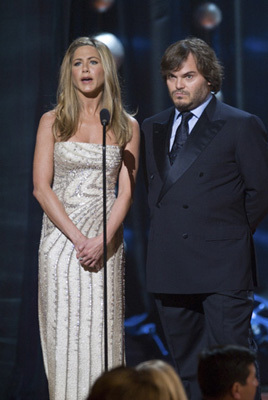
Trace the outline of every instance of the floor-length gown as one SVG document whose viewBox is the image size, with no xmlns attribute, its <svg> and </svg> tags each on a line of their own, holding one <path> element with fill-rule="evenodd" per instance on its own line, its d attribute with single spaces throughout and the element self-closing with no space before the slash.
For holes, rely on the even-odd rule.
<svg viewBox="0 0 268 400">
<path fill-rule="evenodd" d="M 82 267 L 76 256 L 76 252 L 71 241 L 44 215 L 39 254 L 39 319 L 44 362 L 49 384 L 50 400 L 85 400 L 93 382 L 104 369 L 104 341 L 103 269 L 96 273 Z M 103 232 L 103 186 L 102 163 L 102 145 L 76 142 L 60 142 L 55 144 L 54 157 L 54 174 L 53 189 L 64 206 L 68 215 L 85 236 L 94 237 Z M 124 336 L 123 332 L 124 314 L 124 275 L 123 232 L 121 227 L 118 231 L 113 243 L 109 245 L 107 254 L 108 338 L 108 359 L 109 367 L 124 363 Z M 115 199 L 115 191 L 118 173 L 121 166 L 122 153 L 120 147 L 108 145 L 106 149 L 106 167 L 107 213 L 108 217 Z"/>
</svg>

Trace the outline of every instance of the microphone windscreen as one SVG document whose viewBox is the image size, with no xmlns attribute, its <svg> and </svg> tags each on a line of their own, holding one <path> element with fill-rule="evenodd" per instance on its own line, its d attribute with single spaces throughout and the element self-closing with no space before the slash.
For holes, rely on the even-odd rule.
<svg viewBox="0 0 268 400">
<path fill-rule="evenodd" d="M 102 125 L 108 125 L 108 124 L 110 120 L 110 114 L 108 110 L 106 109 L 102 109 L 100 112 L 100 120 Z"/>
</svg>

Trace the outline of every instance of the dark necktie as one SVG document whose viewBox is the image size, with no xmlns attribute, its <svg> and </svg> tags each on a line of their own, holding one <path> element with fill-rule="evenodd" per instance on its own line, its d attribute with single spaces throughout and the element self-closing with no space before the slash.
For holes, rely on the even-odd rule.
<svg viewBox="0 0 268 400">
<path fill-rule="evenodd" d="M 174 142 L 171 150 L 169 154 L 170 162 L 171 166 L 173 164 L 179 151 L 183 146 L 189 134 L 188 122 L 191 118 L 193 115 L 190 111 L 186 111 L 182 113 L 181 114 L 182 117 L 181 122 L 176 131 Z"/>
</svg>

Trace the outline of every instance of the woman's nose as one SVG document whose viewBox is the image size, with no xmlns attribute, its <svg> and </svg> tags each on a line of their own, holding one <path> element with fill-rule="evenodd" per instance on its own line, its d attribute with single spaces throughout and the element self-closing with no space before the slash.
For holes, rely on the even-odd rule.
<svg viewBox="0 0 268 400">
<path fill-rule="evenodd" d="M 84 64 L 83 67 L 83 72 L 88 72 L 89 68 L 87 64 Z"/>
</svg>

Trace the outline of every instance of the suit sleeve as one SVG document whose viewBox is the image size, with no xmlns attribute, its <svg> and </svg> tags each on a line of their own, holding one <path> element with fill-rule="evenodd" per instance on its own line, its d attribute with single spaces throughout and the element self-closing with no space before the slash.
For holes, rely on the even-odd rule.
<svg viewBox="0 0 268 400">
<path fill-rule="evenodd" d="M 255 116 L 251 115 L 243 121 L 240 126 L 236 151 L 236 155 L 240 170 L 245 186 L 245 209 L 251 230 L 253 233 L 258 225 L 268 212 L 268 148 L 267 133 L 261 120 Z"/>
</svg>

